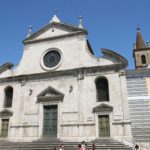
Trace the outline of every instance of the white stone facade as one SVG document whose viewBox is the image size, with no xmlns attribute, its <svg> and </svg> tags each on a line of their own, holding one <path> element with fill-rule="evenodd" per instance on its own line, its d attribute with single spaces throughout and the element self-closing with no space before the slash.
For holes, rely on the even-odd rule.
<svg viewBox="0 0 150 150">
<path fill-rule="evenodd" d="M 19 64 L 16 68 L 11 70 L 9 69 L 0 73 L 0 98 L 1 96 L 0 105 L 1 119 L 9 119 L 8 134 L 7 139 L 14 141 L 30 141 L 39 139 L 43 137 L 44 111 L 44 106 L 49 106 L 53 105 L 57 106 L 57 138 L 69 141 L 79 141 L 84 140 L 89 141 L 98 138 L 104 138 L 99 135 L 99 127 L 98 117 L 102 115 L 109 115 L 110 137 L 120 140 L 127 138 L 132 138 L 131 129 L 131 123 L 129 119 L 126 86 L 126 80 L 124 72 L 126 60 L 121 56 L 112 51 L 105 49 L 102 50 L 104 57 L 98 58 L 93 55 L 87 42 L 86 35 L 87 34 L 86 30 L 69 26 L 60 22 L 54 22 L 52 21 L 46 26 L 32 35 L 24 41 L 24 50 L 22 58 Z M 53 68 L 47 69 L 43 67 L 43 56 L 45 52 L 53 48 L 55 48 L 61 51 L 61 59 L 59 65 Z M 109 94 L 109 101 L 97 102 L 95 80 L 100 77 L 104 77 L 108 80 Z M 7 86 L 13 87 L 13 92 L 12 107 L 4 108 L 5 95 L 4 91 Z M 53 97 L 53 95 L 46 95 L 47 90 L 48 88 L 50 92 L 54 90 L 57 94 Z M 12 113 L 12 115 L 8 115 L 8 111 Z M 62 99 L 57 98 L 62 96 Z M 2 125 L 1 128 L 2 133 Z"/>
</svg>

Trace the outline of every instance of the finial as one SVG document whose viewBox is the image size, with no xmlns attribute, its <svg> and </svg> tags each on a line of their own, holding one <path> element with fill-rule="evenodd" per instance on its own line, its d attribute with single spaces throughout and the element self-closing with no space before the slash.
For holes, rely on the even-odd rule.
<svg viewBox="0 0 150 150">
<path fill-rule="evenodd" d="M 79 28 L 83 28 L 83 23 L 82 16 L 79 16 L 79 25 L 78 26 Z"/>
<path fill-rule="evenodd" d="M 60 22 L 60 19 L 55 15 L 54 15 L 50 22 L 50 23 L 53 22 Z"/>
<path fill-rule="evenodd" d="M 32 32 L 32 27 L 31 24 L 28 28 L 28 32 L 27 37 L 31 36 Z"/>
</svg>

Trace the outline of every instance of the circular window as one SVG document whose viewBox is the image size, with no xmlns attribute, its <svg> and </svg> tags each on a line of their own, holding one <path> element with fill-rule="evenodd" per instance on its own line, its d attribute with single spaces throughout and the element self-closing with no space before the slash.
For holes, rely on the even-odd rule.
<svg viewBox="0 0 150 150">
<path fill-rule="evenodd" d="M 62 56 L 59 50 L 57 49 L 49 49 L 51 50 L 47 50 L 43 55 L 42 59 L 42 63 L 41 63 L 43 68 L 47 70 L 51 70 L 57 68 L 59 65 L 61 61 L 61 56 Z"/>
</svg>

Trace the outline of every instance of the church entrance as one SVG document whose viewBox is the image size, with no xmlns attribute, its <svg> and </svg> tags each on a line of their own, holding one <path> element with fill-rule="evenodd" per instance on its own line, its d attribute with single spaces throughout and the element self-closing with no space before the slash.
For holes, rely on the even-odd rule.
<svg viewBox="0 0 150 150">
<path fill-rule="evenodd" d="M 49 106 L 44 106 L 44 115 L 43 130 L 43 135 L 47 137 L 57 137 L 57 105 L 53 105 Z"/>
<path fill-rule="evenodd" d="M 99 118 L 98 119 L 99 131 L 99 137 L 109 137 L 110 135 L 110 126 L 109 119 L 109 115 L 101 115 L 97 117 Z"/>
</svg>

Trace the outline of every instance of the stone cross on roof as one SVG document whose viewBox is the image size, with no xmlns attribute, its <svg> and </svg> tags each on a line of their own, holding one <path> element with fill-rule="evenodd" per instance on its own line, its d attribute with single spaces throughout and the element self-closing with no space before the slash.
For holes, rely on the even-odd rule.
<svg viewBox="0 0 150 150">
<path fill-rule="evenodd" d="M 55 15 L 54 15 L 50 22 L 50 23 L 53 22 L 61 22 L 59 18 Z"/>
</svg>

